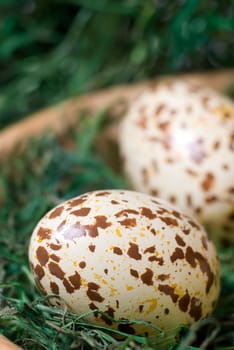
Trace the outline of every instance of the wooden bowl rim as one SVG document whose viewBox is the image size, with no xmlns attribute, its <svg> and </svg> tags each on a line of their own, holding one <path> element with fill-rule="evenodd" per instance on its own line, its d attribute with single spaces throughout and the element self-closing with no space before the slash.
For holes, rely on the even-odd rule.
<svg viewBox="0 0 234 350">
<path fill-rule="evenodd" d="M 28 139 L 40 136 L 47 130 L 52 130 L 58 135 L 63 134 L 68 127 L 73 125 L 77 120 L 78 113 L 87 108 L 91 112 L 97 112 L 105 108 L 118 101 L 124 101 L 128 104 L 148 87 L 153 84 L 156 84 L 163 80 L 168 80 L 178 78 L 188 81 L 205 85 L 221 91 L 234 82 L 234 69 L 205 72 L 194 73 L 170 76 L 160 76 L 153 79 L 137 83 L 114 86 L 109 88 L 87 93 L 80 96 L 68 99 L 56 105 L 41 110 L 8 127 L 0 132 L 0 159 L 4 158 L 15 150 L 20 144 L 22 149 L 26 143 Z"/>
</svg>

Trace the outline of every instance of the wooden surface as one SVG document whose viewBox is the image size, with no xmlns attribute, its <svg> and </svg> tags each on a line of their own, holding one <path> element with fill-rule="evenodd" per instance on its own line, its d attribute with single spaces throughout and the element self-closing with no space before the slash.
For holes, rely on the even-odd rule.
<svg viewBox="0 0 234 350">
<path fill-rule="evenodd" d="M 103 109 L 119 101 L 125 101 L 127 104 L 146 88 L 148 85 L 156 83 L 163 79 L 171 79 L 174 77 L 165 77 L 163 78 L 158 78 L 153 80 L 130 85 L 123 85 L 83 95 L 79 97 L 67 100 L 55 106 L 50 107 L 32 115 L 0 132 L 0 157 L 7 155 L 15 149 L 19 144 L 24 145 L 28 138 L 37 136 L 50 129 L 61 135 L 67 127 L 72 125 L 77 119 L 78 114 L 83 110 L 87 109 L 93 112 Z M 203 84 L 214 88 L 221 91 L 227 88 L 230 84 L 234 83 L 234 70 L 226 70 L 204 73 L 183 75 L 179 76 L 183 79 Z"/>
<path fill-rule="evenodd" d="M 6 338 L 2 336 L 0 336 L 0 350 L 22 350 L 22 348 L 19 348 L 19 347 L 15 345 Z"/>
</svg>

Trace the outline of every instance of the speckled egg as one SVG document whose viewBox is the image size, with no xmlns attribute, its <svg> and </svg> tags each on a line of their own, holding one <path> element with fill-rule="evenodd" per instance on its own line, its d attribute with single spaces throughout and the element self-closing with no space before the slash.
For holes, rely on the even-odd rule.
<svg viewBox="0 0 234 350">
<path fill-rule="evenodd" d="M 210 89 L 179 80 L 166 81 L 150 88 L 133 102 L 121 125 L 119 141 L 121 154 L 123 158 L 124 168 L 133 189 L 166 199 L 183 211 L 196 218 L 207 228 L 213 239 L 234 243 L 234 105 L 231 100 Z"/>
<path fill-rule="evenodd" d="M 29 258 L 32 271 L 40 291 L 44 294 L 56 294 L 63 298 L 69 309 L 81 314 L 94 310 L 100 310 L 115 319 L 136 320 L 147 321 L 163 329 L 175 326 L 180 323 L 191 324 L 210 314 L 215 306 L 219 292 L 219 263 L 214 245 L 208 238 L 202 226 L 188 216 L 179 212 L 165 202 L 148 195 L 131 191 L 115 190 L 90 192 L 70 200 L 52 210 L 41 219 L 32 235 L 29 248 Z M 87 317 L 89 321 L 106 325 L 131 334 L 150 334 L 154 331 L 142 325 L 126 324 L 117 324 L 103 315 L 94 312 Z"/>
</svg>

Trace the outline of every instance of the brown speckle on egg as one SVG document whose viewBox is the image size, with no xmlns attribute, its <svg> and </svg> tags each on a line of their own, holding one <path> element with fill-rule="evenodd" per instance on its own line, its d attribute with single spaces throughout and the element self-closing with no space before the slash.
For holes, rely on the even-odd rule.
<svg viewBox="0 0 234 350">
<path fill-rule="evenodd" d="M 200 228 L 201 227 L 197 224 L 198 223 L 191 219 L 187 221 L 189 222 L 188 223 L 194 228 L 195 228 L 199 230 Z"/>
<path fill-rule="evenodd" d="M 148 218 L 148 219 L 152 219 L 156 218 L 156 214 L 152 212 L 152 210 L 148 208 L 143 207 L 139 208 L 141 209 L 141 215 L 142 215 Z"/>
<path fill-rule="evenodd" d="M 148 247 L 144 250 L 144 254 L 149 253 L 154 253 L 156 249 L 155 246 L 155 245 Z"/>
<path fill-rule="evenodd" d="M 140 277 L 143 283 L 150 286 L 153 285 L 153 271 L 151 269 L 147 268 L 146 269 L 146 270 Z"/>
<path fill-rule="evenodd" d="M 88 296 L 90 300 L 100 302 L 101 302 L 105 299 L 99 294 L 98 290 L 100 289 L 100 286 L 94 282 L 89 282 L 88 285 L 87 296 Z"/>
<path fill-rule="evenodd" d="M 208 238 L 206 236 L 202 236 L 201 240 L 202 242 L 203 247 L 207 250 L 208 248 Z"/>
<path fill-rule="evenodd" d="M 139 246 L 137 244 L 130 242 L 129 244 L 130 246 L 127 252 L 128 256 L 133 259 L 137 260 L 141 260 L 142 256 L 139 252 Z"/>
<path fill-rule="evenodd" d="M 118 330 L 125 333 L 130 334 L 135 334 L 135 331 L 133 327 L 129 324 L 119 324 L 118 326 Z"/>
<path fill-rule="evenodd" d="M 183 239 L 180 235 L 176 234 L 175 239 L 178 245 L 184 247 L 186 245 Z"/>
<path fill-rule="evenodd" d="M 198 263 L 202 272 L 207 275 L 208 280 L 207 281 L 206 289 L 206 293 L 208 293 L 214 281 L 214 275 L 209 264 L 204 256 L 199 252 L 195 252 L 191 247 L 187 247 L 185 257 L 187 261 L 192 267 L 196 267 L 198 261 Z"/>
<path fill-rule="evenodd" d="M 201 303 L 199 299 L 195 297 L 192 297 L 191 302 L 190 309 L 189 313 L 191 317 L 193 317 L 195 321 L 198 321 L 201 317 L 201 313 L 202 311 L 201 307 L 202 307 Z"/>
<path fill-rule="evenodd" d="M 54 254 L 51 254 L 49 258 L 57 262 L 59 262 L 61 259 L 58 255 Z"/>
<path fill-rule="evenodd" d="M 156 277 L 161 281 L 164 281 L 170 278 L 170 274 L 161 274 Z"/>
<path fill-rule="evenodd" d="M 215 179 L 213 174 L 209 172 L 205 175 L 205 177 L 202 183 L 201 184 L 203 190 L 205 191 L 209 191 L 214 185 L 214 183 Z"/>
<path fill-rule="evenodd" d="M 88 215 L 91 209 L 89 208 L 83 207 L 83 208 L 76 210 L 72 211 L 71 214 L 78 216 L 84 216 Z"/>
<path fill-rule="evenodd" d="M 191 169 L 188 168 L 184 170 L 190 175 L 194 177 L 197 177 L 198 175 L 199 174 L 195 171 Z"/>
<path fill-rule="evenodd" d="M 85 261 L 81 261 L 79 264 L 79 266 L 82 270 L 83 269 L 86 267 L 86 262 Z"/>
<path fill-rule="evenodd" d="M 58 217 L 59 217 L 64 209 L 64 208 L 65 207 L 61 206 L 59 207 L 58 207 L 54 210 L 52 211 L 49 217 L 51 219 Z"/>
<path fill-rule="evenodd" d="M 59 250 L 63 247 L 62 246 L 61 244 L 56 244 L 52 243 L 49 245 L 52 250 Z"/>
<path fill-rule="evenodd" d="M 182 230 L 185 235 L 189 235 L 191 231 L 189 228 L 182 228 Z"/>
<path fill-rule="evenodd" d="M 39 246 L 36 252 L 37 258 L 39 262 L 42 265 L 40 266 L 45 266 L 47 263 L 49 259 L 49 255 L 45 247 L 41 246 Z"/>
<path fill-rule="evenodd" d="M 190 300 L 190 296 L 187 290 L 186 289 L 186 293 L 183 296 L 179 301 L 178 304 L 181 311 L 186 312 L 187 312 L 189 306 Z"/>
<path fill-rule="evenodd" d="M 177 260 L 180 259 L 184 259 L 184 253 L 182 249 L 177 247 L 176 247 L 174 251 L 170 257 L 170 259 L 173 263 Z"/>
<path fill-rule="evenodd" d="M 59 292 L 59 287 L 57 283 L 51 281 L 50 284 L 51 291 L 53 294 L 57 294 L 58 296 Z"/>
<path fill-rule="evenodd" d="M 130 274 L 135 277 L 138 278 L 139 276 L 139 274 L 137 270 L 131 268 L 130 270 Z"/>
<path fill-rule="evenodd" d="M 165 104 L 162 103 L 158 105 L 155 111 L 155 115 L 158 116 L 165 108 Z"/>
<path fill-rule="evenodd" d="M 90 310 L 98 310 L 98 307 L 92 302 L 88 304 L 90 305 L 89 306 Z M 94 316 L 97 317 L 98 316 L 97 312 L 94 312 Z"/>
<path fill-rule="evenodd" d="M 120 224 L 121 225 L 127 228 L 131 227 L 135 227 L 136 225 L 136 219 L 134 218 L 128 218 L 118 221 Z"/>
<path fill-rule="evenodd" d="M 94 252 L 96 247 L 94 244 L 90 244 L 88 247 L 88 249 L 92 252 Z"/>
<path fill-rule="evenodd" d="M 112 325 L 113 323 L 111 319 L 106 316 L 108 316 L 112 318 L 114 318 L 114 315 L 115 311 L 112 307 L 108 307 L 108 309 L 104 311 L 106 313 L 101 315 L 101 319 L 108 325 Z"/>
<path fill-rule="evenodd" d="M 41 265 L 37 264 L 35 268 L 33 270 L 35 273 L 38 279 L 41 280 L 44 276 L 45 274 L 44 270 Z"/>
<path fill-rule="evenodd" d="M 65 272 L 60 268 L 59 264 L 54 262 L 50 262 L 48 265 L 48 266 L 50 273 L 59 279 L 63 280 L 64 276 L 65 276 Z"/>
<path fill-rule="evenodd" d="M 159 194 L 160 193 L 159 190 L 154 188 L 155 189 L 151 189 L 150 192 L 151 195 L 157 197 Z"/>
<path fill-rule="evenodd" d="M 130 214 L 138 215 L 139 213 L 138 211 L 130 209 L 125 209 L 123 210 L 122 210 L 116 213 L 115 216 L 118 218 L 123 216 L 128 217 L 129 213 Z"/>
<path fill-rule="evenodd" d="M 70 282 L 74 288 L 74 289 L 79 290 L 81 286 L 81 278 L 80 274 L 76 271 L 73 275 L 69 276 L 68 278 Z"/>
<path fill-rule="evenodd" d="M 41 281 L 36 278 L 35 277 L 35 281 L 36 285 L 41 293 L 43 295 L 47 295 L 48 292 L 44 287 L 41 282 Z"/>
<path fill-rule="evenodd" d="M 96 222 L 96 226 L 101 228 L 104 229 L 112 225 L 110 221 L 109 223 L 107 220 L 108 218 L 104 215 L 97 215 L 99 216 L 95 216 Z"/>
<path fill-rule="evenodd" d="M 118 203 L 119 205 L 119 202 L 115 200 L 111 200 L 111 204 L 117 205 Z"/>
<path fill-rule="evenodd" d="M 164 266 L 164 261 L 163 257 L 159 257 L 155 255 L 153 255 L 149 257 L 148 260 L 148 261 L 153 262 L 154 262 L 154 261 L 158 263 L 158 265 L 162 266 L 163 264 Z"/>
<path fill-rule="evenodd" d="M 72 287 L 72 284 L 65 278 L 64 277 L 63 281 L 62 281 L 67 293 L 70 294 L 72 294 L 73 293 L 75 289 L 73 285 Z"/>
<path fill-rule="evenodd" d="M 176 204 L 176 202 L 177 200 L 175 195 L 170 195 L 169 198 L 169 202 L 173 203 L 171 204 Z"/>
<path fill-rule="evenodd" d="M 51 229 L 43 227 L 40 227 L 37 233 L 39 240 L 50 239 L 51 231 L 52 233 Z"/>
<path fill-rule="evenodd" d="M 170 226 L 170 225 L 174 226 L 178 226 L 178 223 L 176 219 L 171 217 L 164 217 L 160 216 L 160 218 L 166 225 Z"/>
<path fill-rule="evenodd" d="M 96 197 L 105 196 L 107 196 L 111 194 L 110 192 L 106 191 L 100 191 L 96 193 Z"/>
<path fill-rule="evenodd" d="M 205 198 L 205 202 L 209 204 L 209 203 L 213 203 L 217 201 L 218 201 L 218 197 L 215 195 L 209 195 L 211 196 L 208 196 Z"/>
<path fill-rule="evenodd" d="M 174 287 L 169 286 L 171 285 L 164 284 L 166 285 L 159 284 L 158 288 L 159 290 L 160 291 L 165 294 L 171 297 L 171 298 L 174 304 L 175 302 L 176 304 L 178 297 L 178 296 L 174 291 Z"/>
<path fill-rule="evenodd" d="M 86 201 L 87 196 L 86 195 L 82 195 L 84 196 L 81 196 L 78 198 L 73 199 L 69 201 L 68 202 L 69 208 L 72 207 L 76 207 L 82 204 Z"/>
<path fill-rule="evenodd" d="M 116 247 L 113 248 L 113 253 L 118 255 L 122 255 L 123 253 L 121 249 L 122 248 Z"/>
</svg>

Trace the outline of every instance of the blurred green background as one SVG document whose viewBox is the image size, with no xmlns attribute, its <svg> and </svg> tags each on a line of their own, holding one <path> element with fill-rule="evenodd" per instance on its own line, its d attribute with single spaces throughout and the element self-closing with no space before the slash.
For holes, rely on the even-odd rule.
<svg viewBox="0 0 234 350">
<path fill-rule="evenodd" d="M 124 82 L 135 81 L 160 74 L 224 68 L 234 66 L 234 0 L 187 0 L 66 0 L 0 0 L 0 129 L 36 110 L 75 95 L 91 90 Z"/>
</svg>

